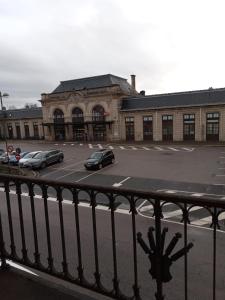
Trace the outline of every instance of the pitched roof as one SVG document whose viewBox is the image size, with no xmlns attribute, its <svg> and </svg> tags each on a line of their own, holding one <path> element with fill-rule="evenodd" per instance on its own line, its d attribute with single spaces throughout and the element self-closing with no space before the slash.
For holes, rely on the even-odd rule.
<svg viewBox="0 0 225 300">
<path fill-rule="evenodd" d="M 129 93 L 130 93 L 131 89 L 132 89 L 130 84 L 129 84 L 125 78 L 123 78 L 110 74 L 105 74 L 107 75 L 103 75 L 97 76 L 84 78 L 71 80 L 63 81 L 60 82 L 60 85 L 51 93 L 58 93 L 70 91 L 76 91 L 86 89 L 91 89 L 105 87 L 109 87 L 115 85 L 119 85 L 124 92 Z"/>
<path fill-rule="evenodd" d="M 8 119 L 17 119 L 38 118 L 42 118 L 42 107 L 38 107 L 36 108 L 28 108 L 16 109 L 10 110 L 0 111 L 0 118 L 2 118 L 4 117 Z"/>
<path fill-rule="evenodd" d="M 225 104 L 225 88 L 214 89 L 210 88 L 211 89 L 184 92 L 164 94 L 160 94 L 145 96 L 132 97 L 128 97 L 122 100 L 121 111 L 131 110 L 157 109 L 164 108 L 182 107 L 199 106 L 220 104 Z"/>
</svg>

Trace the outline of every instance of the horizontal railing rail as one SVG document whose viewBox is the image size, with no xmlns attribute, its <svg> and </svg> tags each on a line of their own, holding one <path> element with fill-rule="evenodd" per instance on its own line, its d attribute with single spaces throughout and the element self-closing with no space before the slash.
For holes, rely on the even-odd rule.
<svg viewBox="0 0 225 300">
<path fill-rule="evenodd" d="M 54 181 L 40 178 L 28 178 L 20 176 L 0 175 L 0 245 L 1 267 L 6 268 L 8 259 L 47 273 L 116 299 L 204 299 L 200 293 L 193 276 L 191 283 L 189 276 L 189 267 L 194 275 L 201 272 L 203 256 L 197 257 L 193 256 L 199 251 L 205 251 L 204 242 L 209 243 L 211 248 L 211 260 L 207 254 L 207 264 L 212 268 L 206 272 L 212 276 L 208 278 L 207 286 L 210 291 L 210 299 L 217 299 L 218 274 L 224 277 L 220 270 L 221 262 L 217 260 L 218 247 L 224 246 L 224 240 L 217 237 L 224 225 L 222 216 L 225 212 L 225 201 L 211 197 L 182 196 L 157 192 Z M 192 212 L 200 208 L 205 211 L 209 220 L 208 235 L 203 241 L 203 236 L 197 232 L 200 241 L 196 240 L 196 234 L 189 227 L 192 223 Z M 166 216 L 168 205 L 175 205 L 175 211 L 179 210 L 179 220 L 169 223 Z M 144 203 L 149 212 L 143 219 L 140 212 Z M 178 226 L 180 232 L 176 232 Z M 176 247 L 180 249 L 175 251 Z"/>
</svg>

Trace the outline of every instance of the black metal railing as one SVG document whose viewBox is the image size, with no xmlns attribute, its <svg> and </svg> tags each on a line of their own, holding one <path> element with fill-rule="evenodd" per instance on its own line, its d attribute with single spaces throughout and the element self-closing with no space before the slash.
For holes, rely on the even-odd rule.
<svg viewBox="0 0 225 300">
<path fill-rule="evenodd" d="M 187 196 L 168 195 L 161 193 L 107 187 L 103 187 L 52 181 L 42 179 L 0 175 L 0 246 L 1 268 L 6 268 L 8 259 L 47 273 L 116 299 L 223 299 L 224 295 L 224 273 L 224 265 L 221 254 L 224 250 L 223 225 L 222 217 L 224 213 L 225 205 L 224 201 L 206 197 L 199 198 Z M 210 222 L 209 228 L 204 229 L 190 226 L 192 221 L 192 212 L 200 207 L 206 211 Z M 179 218 L 170 223 L 164 216 L 169 203 L 173 205 L 180 211 Z M 149 209 L 144 219 L 140 214 L 140 207 Z"/>
</svg>

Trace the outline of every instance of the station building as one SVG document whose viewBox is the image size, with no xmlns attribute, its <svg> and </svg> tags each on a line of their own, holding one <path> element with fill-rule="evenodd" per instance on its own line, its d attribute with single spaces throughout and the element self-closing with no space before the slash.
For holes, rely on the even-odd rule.
<svg viewBox="0 0 225 300">
<path fill-rule="evenodd" d="M 1 111 L 0 118 L 1 118 L 0 129 L 8 138 L 37 138 L 52 141 L 85 141 L 89 142 L 98 141 L 112 142 L 117 141 L 143 141 L 150 142 L 173 141 L 177 142 L 186 141 L 200 142 L 211 141 L 221 142 L 225 141 L 225 88 L 215 89 L 211 88 L 204 90 L 152 95 L 146 95 L 142 90 L 139 94 L 136 90 L 135 75 L 131 75 L 131 84 L 125 79 L 111 74 L 103 75 L 60 82 L 53 92 L 41 95 L 42 108 L 36 108 Z"/>
</svg>

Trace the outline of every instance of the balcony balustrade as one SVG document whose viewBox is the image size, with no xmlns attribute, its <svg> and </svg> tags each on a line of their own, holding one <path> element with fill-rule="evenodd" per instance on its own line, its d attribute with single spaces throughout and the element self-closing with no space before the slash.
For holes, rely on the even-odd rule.
<svg viewBox="0 0 225 300">
<path fill-rule="evenodd" d="M 220 260 L 222 256 L 218 254 L 218 248 L 224 245 L 224 237 L 220 230 L 221 223 L 220 216 L 224 214 L 225 202 L 206 197 L 199 198 L 188 196 L 181 196 L 127 189 L 95 186 L 46 180 L 38 178 L 30 178 L 15 176 L 0 175 L 1 188 L 0 207 L 0 246 L 1 268 L 7 268 L 7 259 L 60 278 L 115 299 L 204 299 L 200 276 L 205 277 L 205 273 L 210 274 L 210 280 L 203 285 L 210 299 L 221 299 L 224 295 L 224 259 Z M 191 211 L 196 207 L 203 207 L 211 219 L 211 226 L 204 235 L 201 229 L 191 227 Z M 164 220 L 164 212 L 168 203 L 172 203 L 181 213 L 175 229 L 175 225 Z M 141 217 L 138 212 L 142 201 L 152 209 L 153 215 L 146 218 Z M 201 253 L 207 253 L 208 263 L 203 267 L 202 263 L 203 259 Z M 119 205 L 121 202 L 126 209 L 122 210 Z M 206 249 L 206 242 L 210 244 L 210 249 Z"/>
</svg>

